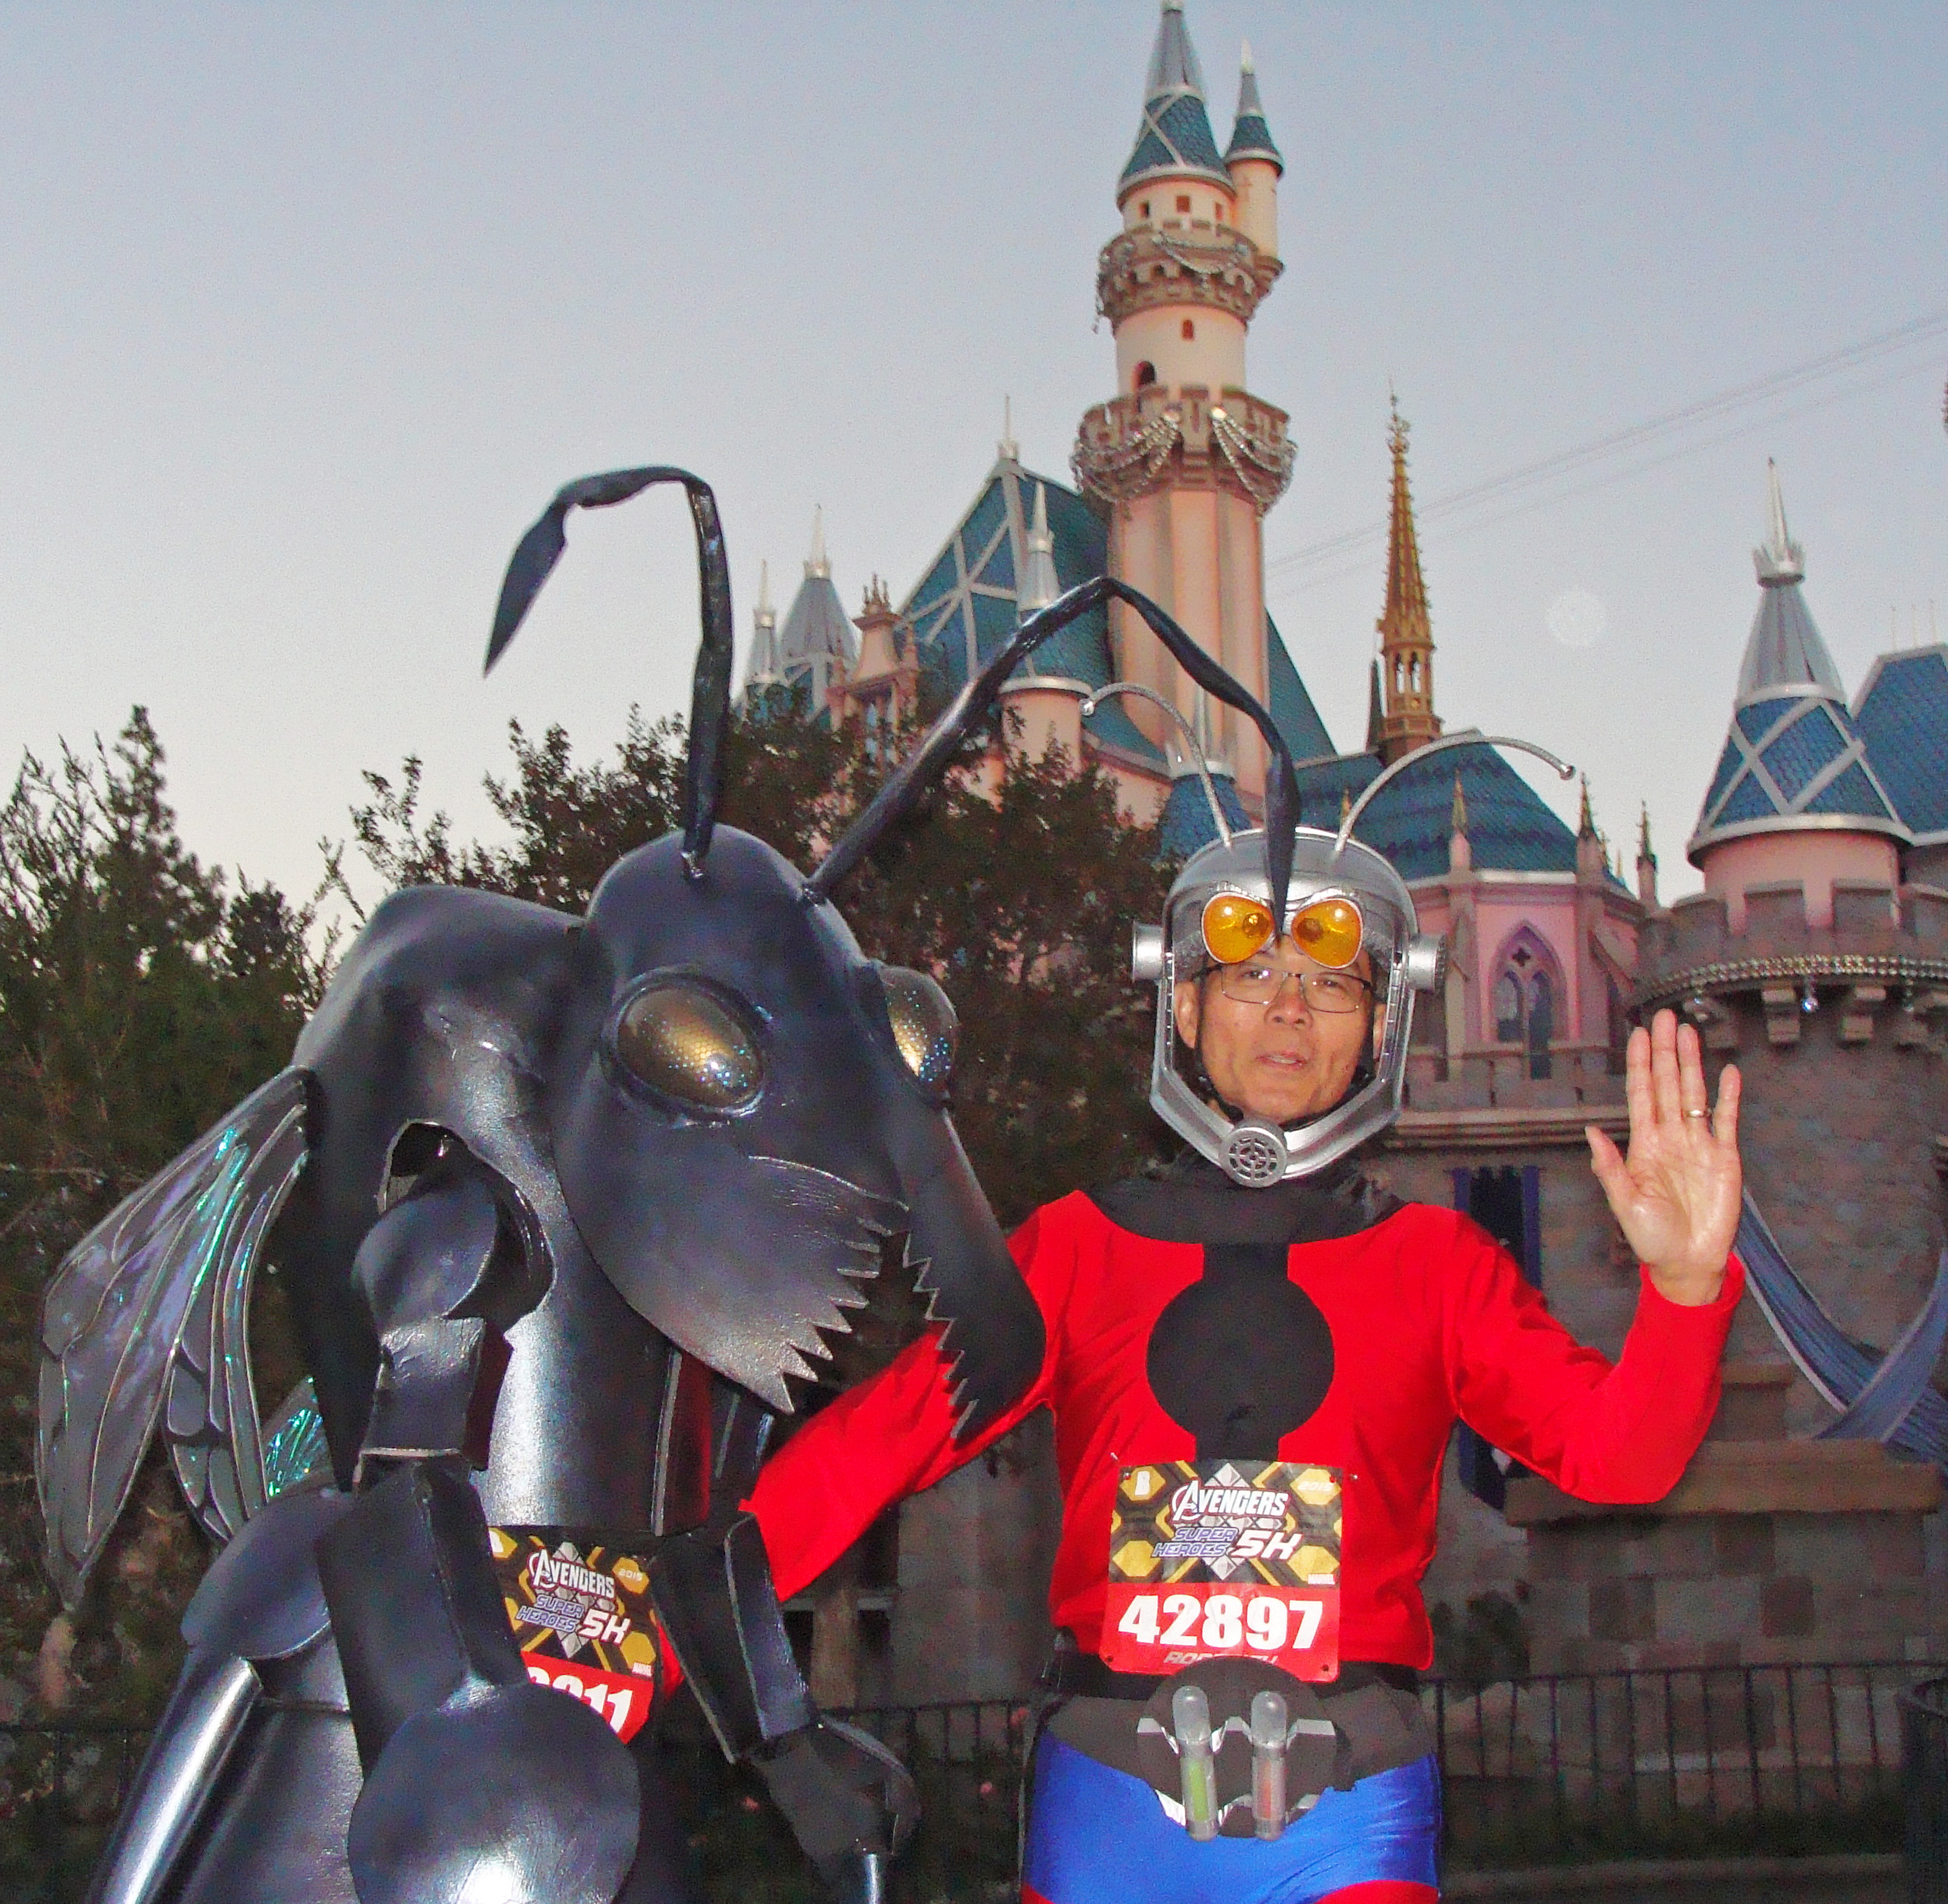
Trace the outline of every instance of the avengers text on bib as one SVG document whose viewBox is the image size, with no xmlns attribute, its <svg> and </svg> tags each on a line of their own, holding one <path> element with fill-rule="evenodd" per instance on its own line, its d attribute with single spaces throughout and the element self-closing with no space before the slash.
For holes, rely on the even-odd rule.
<svg viewBox="0 0 1948 1904">
<path fill-rule="evenodd" d="M 590 1706 L 625 1741 L 633 1738 L 649 1717 L 657 1687 L 661 1639 L 650 1602 L 647 1567 L 635 1557 L 596 1545 L 583 1548 L 553 1529 L 489 1528 L 489 1544 L 503 1603 L 531 1681 L 569 1693 Z"/>
<path fill-rule="evenodd" d="M 1342 1471 L 1297 1463 L 1225 1460 L 1155 1463 L 1121 1470 L 1110 1533 L 1108 1601 L 1100 1652 L 1117 1671 L 1168 1674 L 1207 1657 L 1239 1657 L 1263 1659 L 1305 1680 L 1327 1680 L 1337 1676 Z"/>
</svg>

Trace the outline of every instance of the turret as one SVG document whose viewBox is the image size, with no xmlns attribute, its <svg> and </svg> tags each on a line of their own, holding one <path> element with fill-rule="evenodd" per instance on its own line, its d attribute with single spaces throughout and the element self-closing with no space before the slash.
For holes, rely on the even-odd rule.
<svg viewBox="0 0 1948 1904">
<path fill-rule="evenodd" d="M 759 588 L 753 617 L 752 640 L 746 677 L 746 690 L 773 686 L 782 680 L 776 634 L 776 614 L 769 593 L 768 562 L 761 562 Z"/>
<path fill-rule="evenodd" d="M 804 565 L 804 578 L 777 636 L 777 670 L 794 687 L 804 683 L 806 714 L 815 719 L 828 711 L 830 688 L 845 681 L 857 657 L 857 637 L 832 580 L 820 509 L 815 510 L 811 551 Z"/>
<path fill-rule="evenodd" d="M 1031 656 L 1002 691 L 1004 703 L 1015 725 L 1015 739 L 1030 758 L 1040 759 L 1052 744 L 1063 747 L 1072 764 L 1081 758 L 1081 706 L 1089 690 L 1086 682 L 1042 672 L 1042 656 Z M 1048 516 L 1046 486 L 1037 481 L 1031 522 L 1025 534 L 1017 609 L 1022 619 L 1054 602 L 1061 592 Z"/>
<path fill-rule="evenodd" d="M 1725 746 L 1687 852 L 1704 874 L 1706 892 L 1723 900 L 1732 930 L 1743 930 L 1748 891 L 1796 882 L 1803 886 L 1807 923 L 1817 928 L 1832 924 L 1835 882 L 1886 887 L 1890 908 L 1899 878 L 1898 849 L 1910 837 L 1876 773 L 1847 708 L 1841 680 L 1800 593 L 1805 571 L 1803 550 L 1789 535 L 1775 467 L 1768 463 L 1768 540 L 1753 553 L 1761 597 L 1745 650 Z"/>
<path fill-rule="evenodd" d="M 1233 133 L 1225 156 L 1226 170 L 1235 191 L 1236 226 L 1265 257 L 1277 258 L 1277 187 L 1284 170 L 1282 157 L 1271 137 L 1259 92 L 1253 54 L 1248 42 L 1242 48 L 1239 95 Z"/>
<path fill-rule="evenodd" d="M 1205 649 L 1263 699 L 1268 696 L 1261 517 L 1288 485 L 1293 457 L 1284 414 L 1246 390 L 1245 338 L 1250 319 L 1281 271 L 1274 252 L 1239 229 L 1239 191 L 1212 135 L 1201 77 L 1179 0 L 1163 0 L 1137 136 L 1116 188 L 1123 228 L 1099 254 L 1097 301 L 1116 338 L 1117 397 L 1084 415 L 1071 461 L 1080 487 L 1110 507 L 1109 572 L 1163 603 Z M 1262 794 L 1264 763 L 1258 736 L 1229 709 L 1207 711 L 1143 625 L 1118 604 L 1109 617 L 1116 670 L 1173 699 L 1237 772 L 1239 789 L 1249 804 Z M 1256 191 L 1277 159 L 1268 135 L 1247 127 L 1238 155 Z M 1172 745 L 1167 721 L 1156 710 L 1132 704 L 1130 716 L 1166 755 Z M 1276 212 L 1274 200 L 1256 198 L 1260 226 Z"/>
</svg>

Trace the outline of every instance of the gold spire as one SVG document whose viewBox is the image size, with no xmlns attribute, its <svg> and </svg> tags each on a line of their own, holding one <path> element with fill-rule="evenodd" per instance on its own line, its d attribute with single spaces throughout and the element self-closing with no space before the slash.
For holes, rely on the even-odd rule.
<svg viewBox="0 0 1948 1904">
<path fill-rule="evenodd" d="M 1465 835 L 1468 832 L 1469 817 L 1460 772 L 1457 769 L 1455 774 L 1453 796 L 1451 807 L 1451 834 Z"/>
<path fill-rule="evenodd" d="M 1391 417 L 1389 439 L 1393 466 L 1385 609 L 1376 625 L 1381 638 L 1381 677 L 1385 692 L 1380 751 L 1389 765 L 1439 735 L 1442 724 L 1434 712 L 1431 663 L 1434 646 L 1413 510 L 1407 460 L 1409 429 L 1389 389 Z"/>
<path fill-rule="evenodd" d="M 1589 781 L 1586 774 L 1581 777 L 1581 803 L 1578 825 L 1578 835 L 1582 837 L 1594 838 L 1596 833 Z"/>
<path fill-rule="evenodd" d="M 1340 820 L 1340 824 L 1343 828 L 1351 814 L 1352 804 L 1349 789 L 1343 787 Z"/>
</svg>

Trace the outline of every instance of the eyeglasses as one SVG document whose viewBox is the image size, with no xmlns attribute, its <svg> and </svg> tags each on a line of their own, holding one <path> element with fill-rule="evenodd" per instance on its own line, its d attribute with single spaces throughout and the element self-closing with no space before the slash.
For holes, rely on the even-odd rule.
<svg viewBox="0 0 1948 1904">
<path fill-rule="evenodd" d="M 1220 964 L 1228 968 L 1254 958 L 1273 943 L 1278 935 L 1270 907 L 1257 899 L 1234 893 L 1218 893 L 1207 902 L 1201 918 L 1202 936 L 1207 952 Z M 1298 910 L 1291 922 L 1288 933 L 1298 948 L 1321 965 L 1337 971 L 1350 966 L 1360 954 L 1363 936 L 1363 918 L 1358 904 L 1348 897 L 1330 896 L 1317 898 Z"/>
<path fill-rule="evenodd" d="M 1374 989 L 1370 982 L 1350 972 L 1328 970 L 1294 971 L 1265 960 L 1250 960 L 1239 964 L 1221 967 L 1217 972 L 1218 987 L 1227 999 L 1242 1003 L 1269 1007 L 1289 979 L 1297 981 L 1308 1008 L 1323 1015 L 1351 1013 L 1361 1009 L 1364 994 L 1371 994 Z"/>
</svg>

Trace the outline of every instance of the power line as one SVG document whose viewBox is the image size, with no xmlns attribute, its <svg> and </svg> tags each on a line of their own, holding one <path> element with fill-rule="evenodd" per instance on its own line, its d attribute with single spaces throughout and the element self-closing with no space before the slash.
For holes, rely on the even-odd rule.
<svg viewBox="0 0 1948 1904">
<path fill-rule="evenodd" d="M 1743 410 L 1773 401 L 1932 340 L 1948 329 L 1948 310 L 1940 310 L 1761 378 L 1427 502 L 1416 511 L 1423 525 L 1484 508 L 1647 446 L 1660 439 L 1726 420 Z M 1384 539 L 1387 524 L 1382 520 L 1308 544 L 1267 562 L 1267 579 L 1333 562 Z M 1660 463 L 1726 439 L 1723 433 L 1687 444 L 1655 460 Z M 1504 519 L 1500 512 L 1483 520 Z M 1637 472 L 1622 471 L 1616 481 Z"/>
<path fill-rule="evenodd" d="M 1930 366 L 1908 365 L 1845 389 L 1827 392 L 1631 463 L 1627 467 L 1595 474 L 1585 481 L 1543 495 L 1516 498 L 1504 508 L 1486 508 L 1484 513 L 1446 532 L 1450 537 L 1495 527 L 1540 508 L 1546 508 L 1631 480 L 1679 460 L 1769 429 L 1783 421 L 1801 416 L 1932 370 Z M 1325 586 L 1368 570 L 1368 558 L 1357 544 L 1337 551 L 1335 558 L 1322 561 L 1318 569 L 1286 580 L 1279 591 L 1280 600 Z M 1385 523 L 1375 531 L 1361 533 L 1366 542 L 1384 541 Z"/>
</svg>

